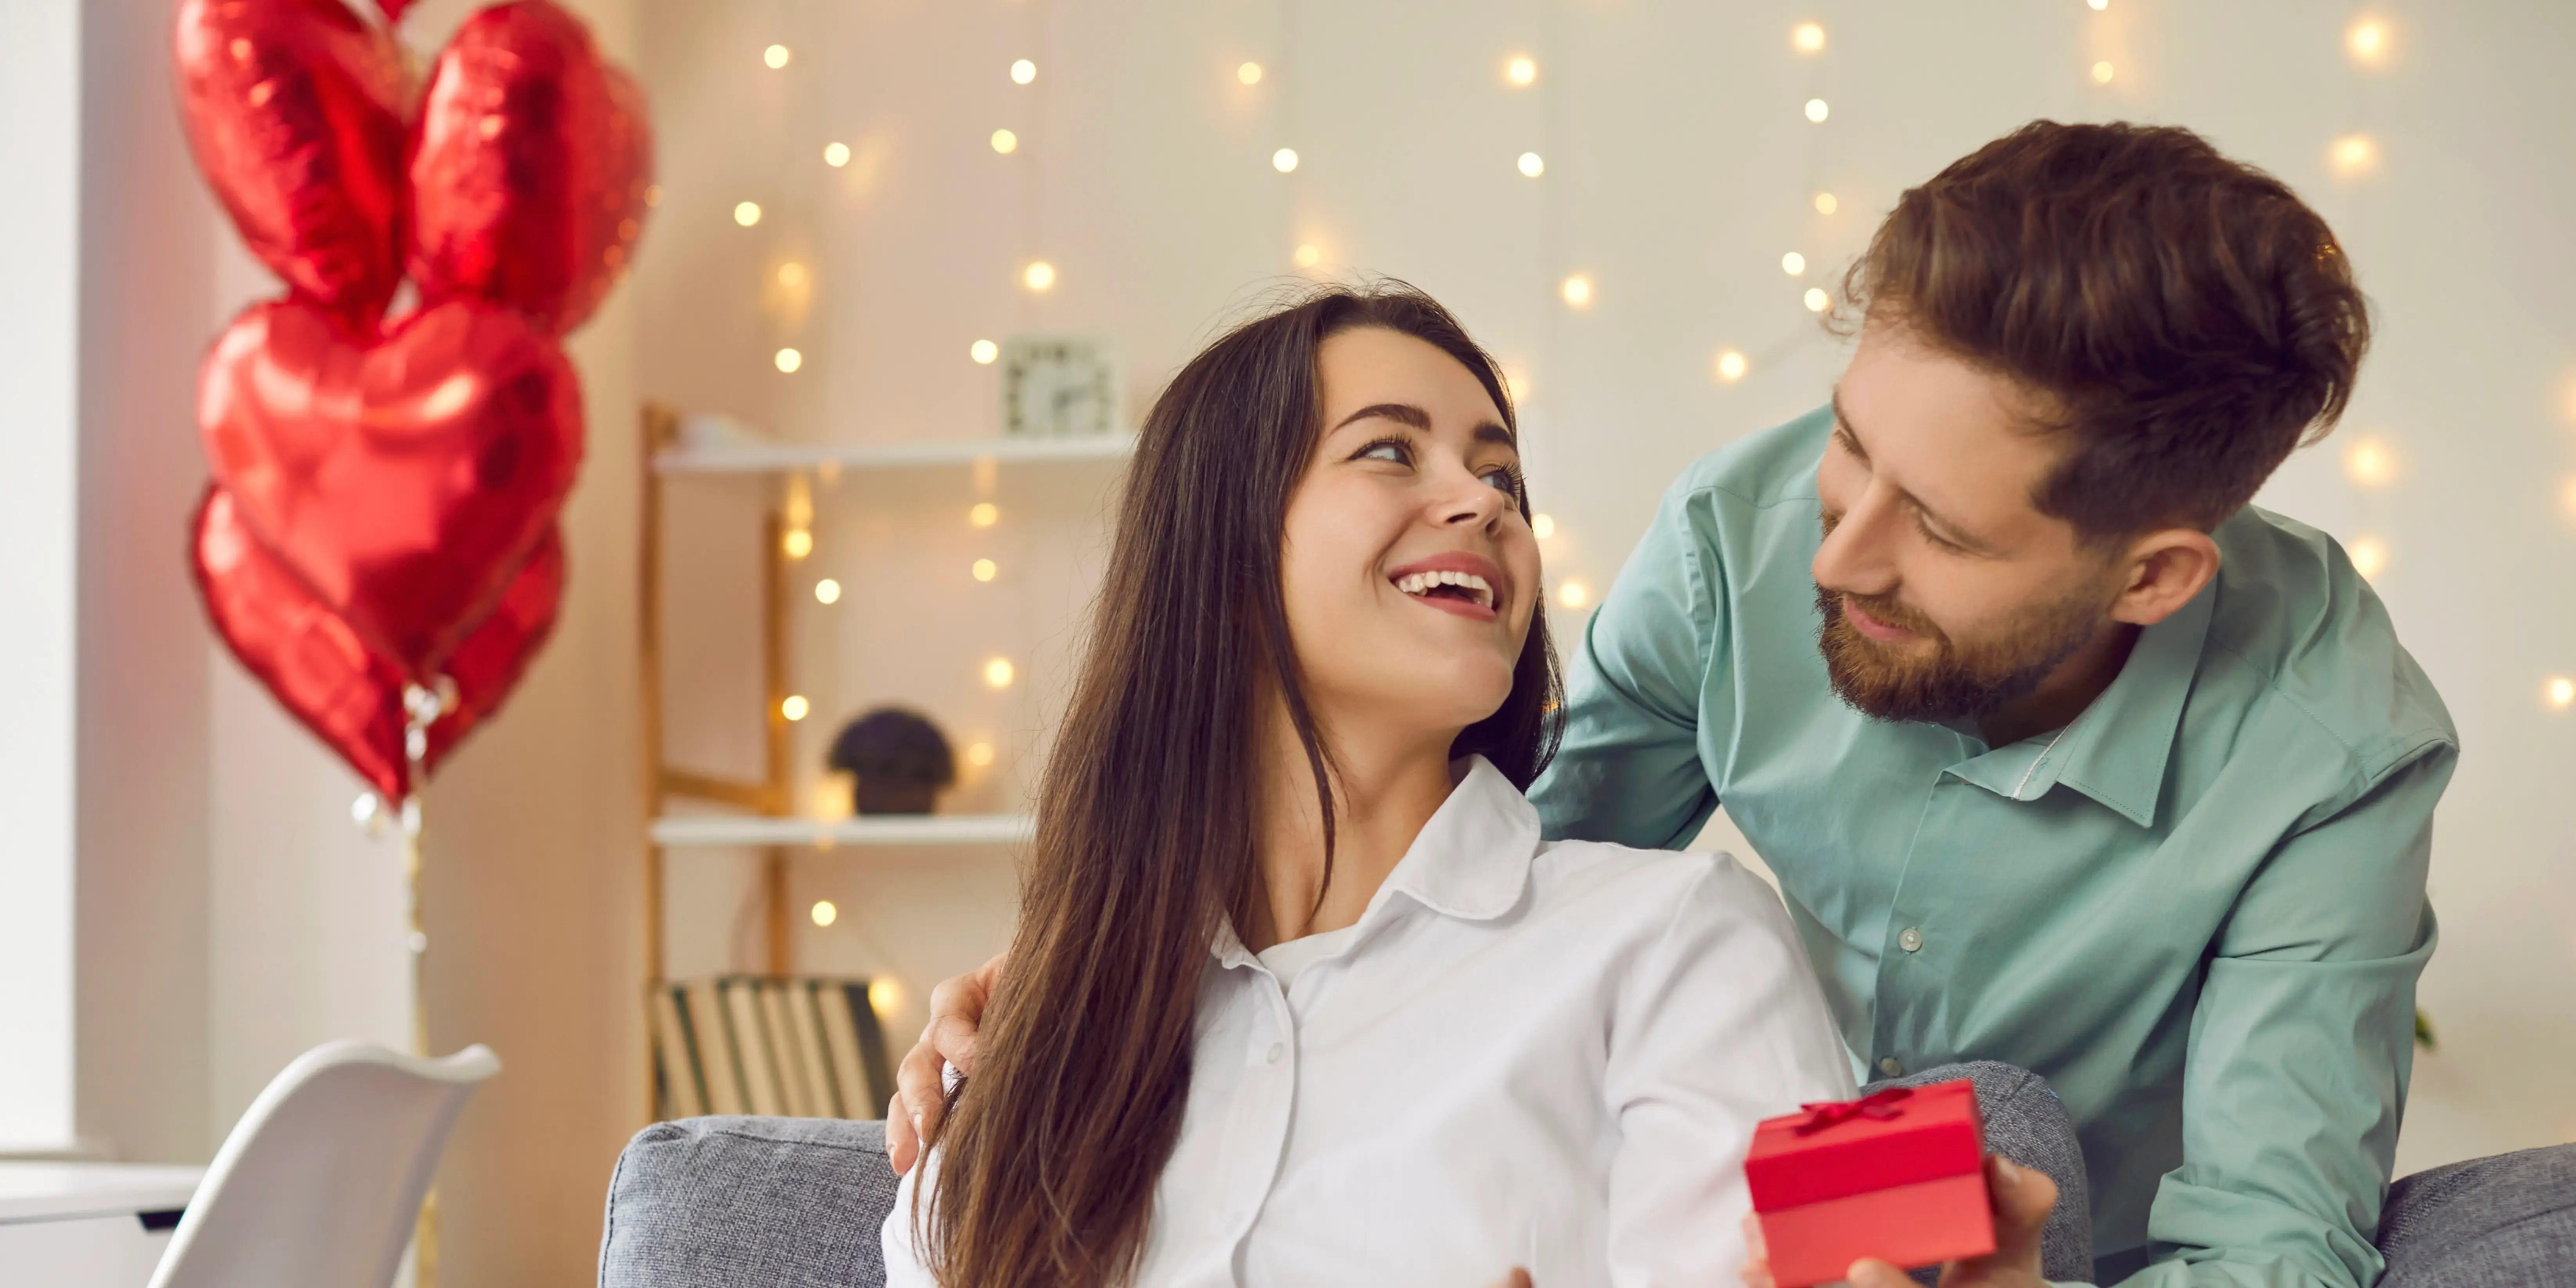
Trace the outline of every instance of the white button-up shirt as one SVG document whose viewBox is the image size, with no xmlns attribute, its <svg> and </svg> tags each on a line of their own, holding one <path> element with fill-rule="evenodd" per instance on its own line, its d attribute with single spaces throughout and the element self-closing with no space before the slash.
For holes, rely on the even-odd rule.
<svg viewBox="0 0 2576 1288">
<path fill-rule="evenodd" d="M 1228 931 L 1216 942 L 1200 994 L 1192 1082 L 1178 1143 L 1159 1181 L 1137 1288 L 1300 1285 L 1484 1288 L 1520 1265 L 1544 1288 L 1649 1285 L 1732 1288 L 1744 1253 L 1740 1224 L 1749 1203 L 1742 1166 L 1756 1122 L 1806 1102 L 1854 1095 L 1850 1062 L 1776 895 L 1728 857 L 1541 840 L 1536 812 L 1498 771 L 1478 757 L 1351 928 L 1253 955 Z M 883 1235 L 890 1288 L 931 1288 L 913 1242 L 912 1196 L 934 1157 L 907 1176 Z"/>
</svg>

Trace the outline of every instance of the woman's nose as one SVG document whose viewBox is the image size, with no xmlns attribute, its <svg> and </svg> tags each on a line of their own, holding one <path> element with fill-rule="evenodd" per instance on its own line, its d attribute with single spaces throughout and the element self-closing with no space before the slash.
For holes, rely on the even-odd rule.
<svg viewBox="0 0 2576 1288">
<path fill-rule="evenodd" d="M 1441 524 L 1453 526 L 1480 526 L 1492 522 L 1514 503 L 1511 498 L 1485 481 L 1469 476 L 1463 485 L 1450 487 L 1440 499 L 1438 509 Z"/>
</svg>

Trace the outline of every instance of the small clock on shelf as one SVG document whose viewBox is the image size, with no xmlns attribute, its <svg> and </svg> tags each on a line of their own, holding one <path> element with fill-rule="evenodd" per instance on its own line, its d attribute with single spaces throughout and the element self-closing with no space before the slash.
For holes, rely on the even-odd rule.
<svg viewBox="0 0 2576 1288">
<path fill-rule="evenodd" d="M 1005 339 L 1000 352 L 1003 433 L 1009 437 L 1056 438 L 1105 435 L 1120 432 L 1120 383 L 1117 365 L 1105 344 L 1093 338 L 1029 335 Z"/>
</svg>

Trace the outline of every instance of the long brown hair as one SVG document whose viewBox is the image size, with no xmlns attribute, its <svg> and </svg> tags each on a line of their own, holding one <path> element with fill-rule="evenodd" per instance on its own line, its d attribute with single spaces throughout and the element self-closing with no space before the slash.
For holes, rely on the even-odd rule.
<svg viewBox="0 0 2576 1288">
<path fill-rule="evenodd" d="M 1516 434 L 1512 407 L 1494 364 L 1442 306 L 1411 286 L 1327 287 L 1223 335 L 1179 372 L 1148 413 L 1131 467 L 1086 658 L 1039 790 L 1037 832 L 1006 974 L 984 1018 L 976 1068 L 936 1132 L 938 1179 L 913 1219 L 947 1288 L 1106 1288 L 1130 1279 L 1144 1250 L 1156 1183 L 1177 1139 L 1189 1085 L 1198 988 L 1220 925 L 1245 926 L 1259 885 L 1256 846 L 1263 704 L 1275 687 L 1302 743 L 1322 810 L 1329 882 L 1333 811 L 1327 752 L 1300 681 L 1282 594 L 1283 516 L 1322 430 L 1317 354 L 1324 339 L 1352 328 L 1384 327 L 1438 346 L 1476 376 Z M 1507 700 L 1456 739 L 1453 755 L 1481 754 L 1524 789 L 1555 750 L 1559 678 L 1542 611 L 1535 611 Z"/>
</svg>

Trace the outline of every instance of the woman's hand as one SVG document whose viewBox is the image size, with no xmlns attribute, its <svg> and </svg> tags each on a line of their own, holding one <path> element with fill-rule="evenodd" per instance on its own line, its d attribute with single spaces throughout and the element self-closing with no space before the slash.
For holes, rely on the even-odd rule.
<svg viewBox="0 0 2576 1288">
<path fill-rule="evenodd" d="M 905 1054 L 897 1070 L 898 1091 L 889 1103 L 885 1136 L 891 1166 L 898 1175 L 908 1172 L 919 1157 L 922 1142 L 936 1127 L 944 1110 L 943 1065 L 953 1065 L 962 1073 L 970 1073 L 980 1021 L 1006 957 L 996 956 L 975 972 L 943 981 L 930 996 L 930 1019 L 914 1047 Z"/>
<path fill-rule="evenodd" d="M 1940 1288 L 2045 1288 L 2040 1269 L 2040 1234 L 2058 1196 L 2055 1182 L 2039 1171 L 2017 1166 L 1999 1155 L 1988 1155 L 1985 1165 L 1997 1245 L 1993 1254 L 1946 1263 L 1939 1279 Z M 1847 1270 L 1849 1288 L 1916 1288 L 1902 1269 L 1876 1258 L 1862 1258 Z M 1750 1257 L 1741 1275 L 1748 1288 L 1777 1288 L 1768 1268 L 1758 1219 L 1748 1213 L 1745 1224 Z"/>
</svg>

